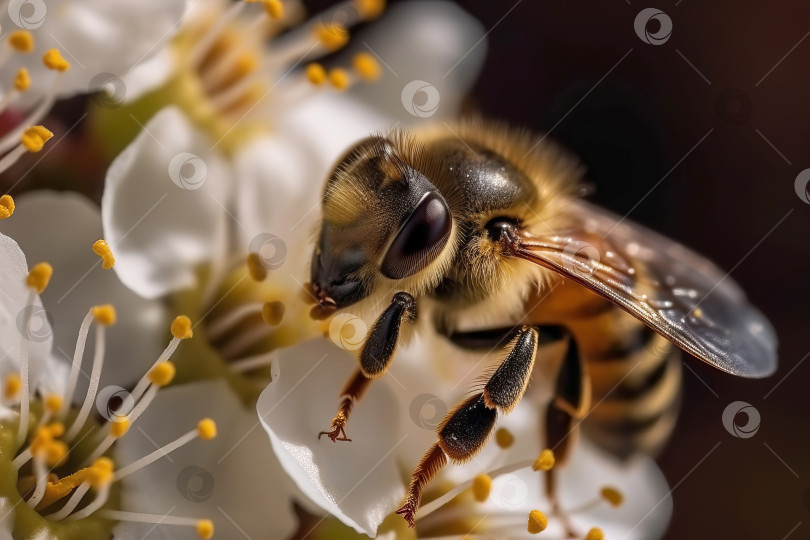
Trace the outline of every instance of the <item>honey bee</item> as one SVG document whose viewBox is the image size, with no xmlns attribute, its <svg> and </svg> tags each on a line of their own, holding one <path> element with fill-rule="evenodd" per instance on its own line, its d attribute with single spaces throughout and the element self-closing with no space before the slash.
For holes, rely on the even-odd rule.
<svg viewBox="0 0 810 540">
<path fill-rule="evenodd" d="M 680 349 L 725 372 L 753 379 L 775 372 L 777 339 L 771 325 L 748 301 L 733 280 L 711 262 L 675 242 L 582 200 L 579 164 L 554 144 L 502 125 L 469 121 L 410 134 L 400 131 L 366 138 L 349 151 L 328 177 L 322 199 L 323 218 L 311 265 L 312 318 L 323 319 L 352 305 L 353 311 L 388 305 L 374 321 L 359 352 L 359 367 L 344 387 L 337 413 L 325 434 L 333 441 L 349 441 L 345 429 L 353 406 L 373 379 L 382 376 L 394 360 L 397 347 L 413 333 L 417 317 L 424 318 L 456 348 L 479 351 L 504 350 L 502 359 L 481 388 L 450 411 L 436 430 L 438 440 L 428 449 L 413 472 L 404 506 L 398 510 L 412 527 L 423 489 L 448 461 L 459 463 L 471 459 L 487 442 L 499 414 L 508 414 L 524 396 L 536 362 L 555 365 L 554 396 L 546 407 L 545 446 L 553 449 L 559 464 L 566 460 L 579 425 L 594 441 L 615 455 L 626 457 L 637 451 L 656 452 L 672 432 L 678 411 L 681 382 Z M 546 343 L 558 343 L 562 351 L 555 363 L 537 351 Z M 547 471 L 547 490 L 554 501 L 554 471 Z"/>
</svg>

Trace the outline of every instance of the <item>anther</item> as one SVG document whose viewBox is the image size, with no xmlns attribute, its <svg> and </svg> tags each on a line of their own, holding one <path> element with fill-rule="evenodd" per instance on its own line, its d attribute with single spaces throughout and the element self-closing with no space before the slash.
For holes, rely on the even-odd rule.
<svg viewBox="0 0 810 540">
<path fill-rule="evenodd" d="M 348 88 L 350 81 L 348 73 L 344 69 L 340 68 L 336 68 L 329 71 L 328 77 L 331 84 L 337 89 L 342 91 Z"/>
<path fill-rule="evenodd" d="M 266 12 L 270 18 L 278 20 L 283 18 L 284 14 L 284 7 L 283 3 L 279 0 L 263 0 L 264 7 Z"/>
<path fill-rule="evenodd" d="M 360 15 L 364 20 L 369 21 L 378 18 L 383 13 L 386 4 L 385 0 L 355 0 L 354 5 Z"/>
<path fill-rule="evenodd" d="M 212 539 L 214 532 L 214 526 L 211 520 L 204 519 L 197 522 L 196 527 L 196 531 L 199 537 L 205 540 Z"/>
<path fill-rule="evenodd" d="M 31 80 L 27 69 L 23 67 L 18 70 L 15 76 L 14 83 L 14 88 L 19 92 L 24 92 L 29 88 L 31 84 Z"/>
<path fill-rule="evenodd" d="M 488 498 L 491 490 L 492 482 L 492 478 L 486 474 L 480 474 L 474 478 L 472 486 L 473 494 L 477 502 L 485 502 Z"/>
<path fill-rule="evenodd" d="M 314 85 L 318 86 L 322 84 L 326 81 L 327 75 L 326 71 L 322 65 L 314 62 L 307 65 L 306 70 L 306 76 L 308 81 Z"/>
<path fill-rule="evenodd" d="M 13 215 L 15 208 L 15 204 L 13 199 L 10 195 L 6 194 L 1 196 L 0 197 L 0 220 L 9 218 Z"/>
<path fill-rule="evenodd" d="M 537 471 L 546 471 L 550 470 L 554 467 L 556 460 L 553 452 L 549 449 L 544 449 L 539 455 L 532 466 L 532 470 Z"/>
<path fill-rule="evenodd" d="M 33 51 L 35 46 L 33 35 L 28 30 L 17 30 L 8 35 L 8 44 L 16 51 L 22 53 L 29 53 Z"/>
<path fill-rule="evenodd" d="M 276 326 L 282 322 L 285 311 L 285 306 L 281 301 L 266 302 L 262 307 L 262 318 L 267 325 L 272 326 Z"/>
<path fill-rule="evenodd" d="M 26 285 L 30 288 L 34 289 L 37 293 L 41 294 L 47 287 L 54 270 L 51 265 L 45 262 L 34 265 L 30 270 L 26 280 Z"/>
<path fill-rule="evenodd" d="M 606 486 L 601 489 L 600 494 L 603 499 L 607 501 L 610 505 L 614 507 L 618 507 L 622 505 L 624 498 L 622 493 L 617 489 L 610 486 Z"/>
<path fill-rule="evenodd" d="M 262 262 L 260 255 L 257 253 L 249 253 L 246 261 L 249 274 L 253 280 L 259 282 L 264 280 L 267 276 L 267 271 Z"/>
<path fill-rule="evenodd" d="M 124 436 L 128 432 L 130 425 L 130 420 L 126 418 L 122 418 L 113 422 L 110 426 L 110 435 L 115 438 L 118 439 Z"/>
<path fill-rule="evenodd" d="M 603 530 L 597 527 L 594 527 L 589 530 L 585 537 L 585 540 L 604 540 L 604 534 Z"/>
<path fill-rule="evenodd" d="M 42 126 L 31 126 L 25 130 L 21 136 L 21 142 L 24 148 L 30 152 L 35 153 L 41 151 L 45 143 L 53 137 L 53 133 L 44 127 Z"/>
<path fill-rule="evenodd" d="M 70 63 L 66 60 L 63 57 L 58 49 L 49 49 L 43 56 L 43 64 L 49 69 L 61 72 L 67 71 L 70 67 Z"/>
<path fill-rule="evenodd" d="M 511 447 L 514 442 L 514 437 L 511 432 L 504 428 L 500 428 L 496 431 L 495 436 L 496 443 L 500 448 L 505 449 Z"/>
<path fill-rule="evenodd" d="M 113 268 L 115 262 L 115 258 L 109 245 L 105 240 L 99 238 L 92 246 L 92 251 L 102 259 L 102 269 L 109 269 Z"/>
<path fill-rule="evenodd" d="M 148 374 L 149 379 L 155 386 L 162 387 L 168 385 L 173 379 L 176 373 L 176 369 L 173 363 L 169 361 L 162 362 L 150 370 Z"/>
<path fill-rule="evenodd" d="M 317 23 L 313 29 L 316 39 L 322 44 L 331 52 L 335 51 L 345 46 L 349 39 L 349 34 L 347 29 L 342 25 L 334 23 L 327 26 L 322 23 Z"/>
<path fill-rule="evenodd" d="M 381 71 L 380 65 L 373 55 L 367 52 L 360 52 L 355 55 L 352 62 L 354 69 L 361 78 L 368 81 L 372 81 L 376 80 L 380 77 Z"/>
<path fill-rule="evenodd" d="M 215 423 L 212 419 L 208 418 L 204 418 L 198 422 L 197 430 L 199 437 L 203 440 L 210 440 L 216 437 L 217 433 L 217 428 Z"/>
<path fill-rule="evenodd" d="M 180 339 L 182 340 L 191 338 L 193 335 L 191 320 L 186 315 L 180 315 L 174 319 L 171 325 L 171 332 L 174 338 Z"/>
<path fill-rule="evenodd" d="M 543 531 L 547 528 L 548 524 L 548 520 L 544 513 L 538 510 L 533 510 L 529 513 L 528 520 L 527 531 L 531 534 L 537 534 Z"/>
<path fill-rule="evenodd" d="M 94 306 L 92 309 L 93 316 L 97 324 L 104 326 L 110 326 L 116 323 L 116 312 L 114 306 L 110 304 L 106 304 L 104 305 Z"/>
<path fill-rule="evenodd" d="M 16 398 L 19 394 L 22 387 L 22 381 L 20 375 L 16 373 L 11 373 L 6 377 L 3 392 L 3 397 L 8 400 Z"/>
</svg>

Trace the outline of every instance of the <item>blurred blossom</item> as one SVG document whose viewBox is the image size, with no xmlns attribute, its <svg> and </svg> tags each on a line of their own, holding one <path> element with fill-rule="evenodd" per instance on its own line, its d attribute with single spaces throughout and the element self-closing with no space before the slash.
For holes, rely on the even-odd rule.
<svg viewBox="0 0 810 540">
<path fill-rule="evenodd" d="M 411 471 L 426 448 L 435 442 L 434 429 L 424 427 L 464 398 L 464 391 L 474 385 L 480 370 L 470 369 L 476 361 L 441 348 L 438 336 L 428 340 L 423 336 L 399 353 L 387 376 L 375 381 L 356 406 L 346 431 L 352 443 L 336 443 L 314 437 L 334 415 L 339 389 L 336 383 L 347 379 L 356 367 L 354 356 L 325 337 L 275 353 L 271 382 L 258 401 L 257 410 L 282 466 L 305 494 L 321 508 L 361 534 L 427 538 L 469 534 L 511 538 L 526 537 L 529 512 L 540 509 L 548 518 L 547 536 L 564 538 L 563 519 L 555 514 L 545 492 L 545 474 L 532 469 L 542 451 L 543 396 L 551 394 L 542 381 L 533 381 L 532 390 L 511 414 L 499 418 L 497 434 L 471 462 L 461 465 L 449 464 L 427 488 L 420 511 L 416 515 L 415 536 L 401 517 L 392 514 L 404 501 L 408 481 L 402 471 Z M 581 539 L 591 528 L 598 527 L 606 538 L 661 538 L 673 508 L 666 481 L 652 459 L 642 455 L 625 462 L 612 458 L 587 440 L 579 440 L 566 464 L 555 468 L 561 505 Z M 615 507 L 601 491 L 607 487 L 622 494 L 624 502 Z M 429 359 L 442 358 L 441 365 Z"/>
<path fill-rule="evenodd" d="M 80 222 L 94 208 L 77 196 L 42 193 L 18 200 L 16 217 L 61 206 L 57 218 L 68 220 L 39 225 L 35 234 L 60 236 L 61 249 L 53 247 L 48 263 L 30 264 L 14 239 L 0 233 L 0 283 L 4 296 L 0 333 L 4 336 L 0 416 L 0 465 L 5 479 L 17 478 L 0 487 L 0 538 L 93 538 L 140 539 L 150 532 L 164 538 L 210 538 L 214 531 L 226 539 L 248 530 L 253 535 L 287 536 L 296 528 L 290 504 L 296 490 L 273 458 L 267 439 L 249 434 L 256 422 L 255 413 L 236 396 L 225 381 L 198 382 L 164 389 L 174 379 L 173 352 L 193 337 L 190 321 L 181 316 L 172 323 L 169 347 L 162 336 L 155 355 L 141 359 L 140 381 L 128 391 L 119 386 L 103 386 L 102 379 L 130 383 L 132 367 L 120 363 L 111 352 L 129 347 L 143 351 L 143 341 L 157 338 L 126 319 L 144 302 L 121 287 L 109 269 L 85 274 L 93 289 L 76 290 L 59 275 L 75 266 L 78 252 L 89 253 L 94 236 L 81 226 L 74 230 L 66 224 Z M 37 339 L 19 329 L 17 311 L 28 319 L 34 311 L 25 308 L 32 305 L 49 310 L 56 305 L 40 301 L 40 293 L 57 294 L 73 305 L 83 304 L 85 314 L 77 316 L 69 309 L 52 309 L 53 317 L 42 320 Z M 181 473 L 191 464 L 206 474 L 205 496 L 189 497 L 200 489 Z M 61 339 L 52 337 L 54 329 L 74 335 L 74 347 L 51 346 Z M 289 501 L 271 506 L 258 513 L 251 510 L 256 500 Z M 113 395 L 131 402 L 125 410 L 107 400 Z M 76 387 L 79 375 L 90 379 L 89 390 Z M 98 297 L 117 299 L 117 304 L 93 305 Z"/>
</svg>

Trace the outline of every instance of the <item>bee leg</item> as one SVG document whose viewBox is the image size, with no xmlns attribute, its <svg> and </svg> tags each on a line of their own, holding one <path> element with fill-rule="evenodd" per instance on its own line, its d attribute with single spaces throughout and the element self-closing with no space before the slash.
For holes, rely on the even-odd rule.
<svg viewBox="0 0 810 540">
<path fill-rule="evenodd" d="M 462 463 L 469 460 L 484 446 L 490 435 L 499 410 L 506 414 L 515 407 L 522 397 L 528 384 L 537 352 L 538 334 L 534 328 L 523 326 L 510 344 L 510 352 L 489 379 L 482 392 L 464 401 L 448 414 L 437 429 L 437 442 L 429 448 L 416 467 L 412 475 L 405 504 L 396 513 L 402 515 L 410 526 L 414 527 L 414 518 L 420 502 L 422 490 L 449 460 L 455 463 Z"/>
<path fill-rule="evenodd" d="M 545 426 L 546 432 L 546 445 L 554 451 L 557 462 L 562 464 L 567 460 L 577 437 L 579 425 L 590 406 L 590 385 L 575 339 L 569 335 L 567 349 L 558 374 L 555 386 L 555 398 L 547 409 Z M 557 492 L 555 468 L 546 472 L 546 492 L 552 504 L 552 511 L 561 521 L 568 537 L 573 538 L 578 536 L 569 518 L 560 505 Z"/>
<path fill-rule="evenodd" d="M 412 296 L 404 292 L 398 292 L 393 297 L 391 303 L 377 319 L 371 328 L 360 352 L 360 367 L 347 382 L 341 395 L 342 399 L 337 412 L 330 426 L 330 430 L 319 432 L 319 438 L 324 434 L 333 441 L 352 441 L 346 436 L 345 428 L 354 403 L 359 400 L 373 378 L 383 375 L 390 365 L 393 358 L 403 325 L 412 323 L 416 317 L 416 303 Z"/>
</svg>

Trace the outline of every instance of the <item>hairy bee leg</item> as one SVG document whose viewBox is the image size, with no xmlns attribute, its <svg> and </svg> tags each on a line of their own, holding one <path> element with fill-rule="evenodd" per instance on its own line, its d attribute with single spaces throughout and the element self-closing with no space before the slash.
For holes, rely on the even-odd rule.
<svg viewBox="0 0 810 540">
<path fill-rule="evenodd" d="M 347 382 L 341 394 L 342 399 L 337 412 L 330 425 L 329 431 L 321 431 L 317 437 L 325 435 L 333 441 L 352 441 L 346 434 L 345 429 L 354 403 L 360 399 L 373 378 L 381 376 L 390 366 L 399 338 L 402 325 L 411 323 L 416 317 L 416 303 L 412 296 L 404 292 L 398 292 L 393 297 L 391 303 L 377 319 L 369 332 L 360 353 L 360 367 Z"/>
<path fill-rule="evenodd" d="M 437 430 L 437 442 L 425 453 L 412 474 L 405 503 L 396 513 L 402 515 L 410 526 L 414 527 L 414 518 L 419 505 L 423 489 L 449 460 L 455 463 L 462 463 L 472 458 L 486 443 L 491 433 L 499 410 L 507 414 L 515 407 L 522 397 L 528 384 L 536 356 L 538 344 L 538 333 L 534 328 L 523 326 L 511 344 L 510 352 L 489 379 L 483 391 L 466 400 L 449 413 Z"/>
<path fill-rule="evenodd" d="M 579 424 L 590 406 L 590 385 L 576 341 L 569 335 L 567 348 L 555 384 L 555 398 L 546 410 L 546 445 L 553 450 L 558 463 L 563 464 L 569 456 L 579 429 Z M 555 468 L 546 472 L 546 492 L 552 504 L 552 511 L 561 521 L 568 537 L 573 539 L 578 536 L 569 518 L 559 503 L 557 490 Z"/>
<path fill-rule="evenodd" d="M 337 412 L 331 423 L 329 431 L 323 431 L 318 434 L 319 440 L 324 434 L 334 442 L 339 441 L 352 441 L 347 436 L 345 432 L 345 427 L 347 423 L 354 403 L 360 399 L 368 386 L 371 380 L 365 376 L 361 370 L 357 369 L 347 382 L 341 394 L 342 399 Z"/>
</svg>

